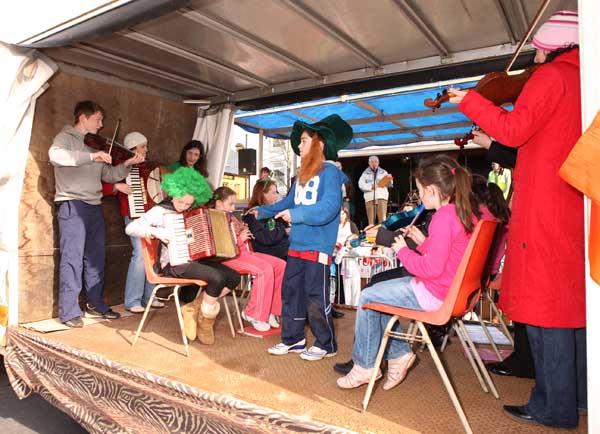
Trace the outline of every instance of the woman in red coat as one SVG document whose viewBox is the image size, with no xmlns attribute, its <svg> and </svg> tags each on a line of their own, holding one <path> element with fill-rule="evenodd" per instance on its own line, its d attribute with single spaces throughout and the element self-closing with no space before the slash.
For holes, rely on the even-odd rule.
<svg viewBox="0 0 600 434">
<path fill-rule="evenodd" d="M 450 101 L 459 104 L 459 109 L 499 142 L 519 149 L 514 175 L 514 190 L 512 214 L 500 305 L 511 319 L 526 324 L 536 371 L 536 382 L 528 404 L 524 406 L 504 406 L 505 413 L 518 421 L 567 428 L 576 427 L 578 422 L 578 408 L 587 408 L 585 352 L 585 298 L 583 196 L 558 176 L 558 170 L 581 134 L 581 112 L 577 13 L 563 10 L 554 14 L 535 34 L 532 44 L 537 48 L 535 62 L 543 63 L 527 82 L 512 111 L 498 107 L 475 91 L 448 90 L 455 95 Z"/>
</svg>

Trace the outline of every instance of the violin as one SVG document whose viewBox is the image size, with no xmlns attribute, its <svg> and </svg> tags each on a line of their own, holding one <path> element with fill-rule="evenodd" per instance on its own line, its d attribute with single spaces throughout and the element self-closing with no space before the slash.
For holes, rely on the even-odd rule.
<svg viewBox="0 0 600 434">
<path fill-rule="evenodd" d="M 511 75 L 504 71 L 498 72 L 498 71 L 489 73 L 484 76 L 473 89 L 467 89 L 476 91 L 496 105 L 501 105 L 515 102 L 520 94 L 526 82 L 540 65 L 534 65 L 527 68 L 520 73 Z M 424 105 L 434 110 L 440 107 L 442 103 L 448 102 L 450 98 L 454 96 L 445 90 L 442 93 L 437 95 L 436 99 L 428 98 L 424 100 Z"/>
<path fill-rule="evenodd" d="M 134 156 L 134 153 L 119 143 L 111 139 L 106 138 L 97 134 L 87 133 L 84 138 L 84 142 L 88 147 L 111 154 L 112 158 L 120 160 L 126 160 Z"/>
<path fill-rule="evenodd" d="M 508 63 L 504 71 L 488 73 L 479 81 L 474 90 L 498 106 L 509 103 L 515 103 L 523 88 L 528 80 L 540 65 L 534 65 L 527 68 L 520 73 L 510 75 L 508 73 L 525 43 L 530 36 L 551 0 L 544 0 L 535 16 Z M 453 95 L 445 90 L 442 93 L 437 95 L 436 99 L 428 98 L 424 100 L 424 105 L 434 110 L 440 107 L 441 103 L 448 102 Z M 467 142 L 474 137 L 469 132 L 465 137 L 454 139 L 455 144 L 462 149 Z"/>
<path fill-rule="evenodd" d="M 123 145 L 111 139 L 106 138 L 100 135 L 88 133 L 84 137 L 84 143 L 91 148 L 101 151 L 109 153 L 114 160 L 119 160 L 123 161 L 132 157 L 136 154 Z M 165 165 L 155 161 L 146 159 L 145 161 L 136 166 L 140 166 L 140 174 L 146 178 L 156 167 L 160 167 L 161 171 L 161 175 L 170 172 Z"/>
<path fill-rule="evenodd" d="M 423 204 L 422 204 L 408 211 L 400 211 L 390 216 L 380 224 L 385 229 L 393 232 L 399 229 L 408 225 L 412 225 L 418 216 L 423 212 L 425 208 Z"/>
<path fill-rule="evenodd" d="M 389 231 L 394 232 L 403 227 L 412 226 L 416 221 L 425 209 L 425 205 L 421 204 L 409 211 L 400 211 L 390 216 L 379 225 L 373 228 L 377 228 L 380 226 Z M 358 237 L 349 241 L 350 245 L 355 248 L 359 246 L 366 238 L 366 232 L 361 231 Z"/>
</svg>

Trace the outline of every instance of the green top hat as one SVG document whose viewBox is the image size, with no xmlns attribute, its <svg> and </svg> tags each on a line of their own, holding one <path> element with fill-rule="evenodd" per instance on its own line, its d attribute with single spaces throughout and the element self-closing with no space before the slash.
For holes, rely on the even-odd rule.
<svg viewBox="0 0 600 434">
<path fill-rule="evenodd" d="M 324 141 L 325 146 L 324 150 L 327 160 L 338 160 L 337 154 L 339 150 L 344 148 L 351 142 L 353 135 L 352 127 L 337 114 L 333 114 L 312 125 L 298 119 L 293 125 L 290 139 L 292 147 L 295 153 L 300 156 L 299 147 L 302 132 L 306 129 L 317 132 Z"/>
</svg>

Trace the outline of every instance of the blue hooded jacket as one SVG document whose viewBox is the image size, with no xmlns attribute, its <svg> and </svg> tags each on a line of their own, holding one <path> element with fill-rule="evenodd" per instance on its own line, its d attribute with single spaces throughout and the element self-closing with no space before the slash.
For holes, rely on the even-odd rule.
<svg viewBox="0 0 600 434">
<path fill-rule="evenodd" d="M 286 197 L 273 205 L 258 207 L 259 219 L 269 218 L 281 211 L 289 209 L 291 217 L 290 249 L 300 251 L 312 250 L 332 255 L 335 246 L 338 230 L 342 200 L 342 184 L 348 180 L 347 176 L 330 161 L 325 161 L 323 170 L 307 182 L 304 186 L 298 185 L 298 181 L 295 182 Z"/>
</svg>

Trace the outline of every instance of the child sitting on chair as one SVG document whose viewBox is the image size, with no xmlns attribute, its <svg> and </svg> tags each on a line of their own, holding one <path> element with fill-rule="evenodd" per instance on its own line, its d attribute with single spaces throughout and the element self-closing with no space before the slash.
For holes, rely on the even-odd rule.
<svg viewBox="0 0 600 434">
<path fill-rule="evenodd" d="M 406 227 L 403 232 L 408 236 L 420 241 L 418 249 L 422 255 L 408 248 L 402 236 L 397 237 L 392 247 L 401 263 L 412 276 L 403 277 L 379 282 L 363 290 L 360 297 L 355 326 L 355 339 L 352 356 L 354 365 L 350 372 L 336 381 L 340 388 L 354 388 L 369 382 L 385 327 L 391 316 L 374 311 L 361 309 L 363 305 L 370 303 L 380 303 L 422 311 L 435 311 L 442 305 L 466 248 L 478 217 L 471 191 L 471 177 L 469 172 L 449 157 L 441 155 L 422 160 L 415 175 L 421 201 L 427 209 L 437 209 L 430 223 L 427 239 L 416 227 Z M 408 343 L 392 338 L 385 355 L 388 362 L 387 378 L 383 388 L 387 391 L 402 382 L 416 358 Z M 400 324 L 396 323 L 394 330 L 400 332 Z"/>
<path fill-rule="evenodd" d="M 162 274 L 169 277 L 204 280 L 207 284 L 197 294 L 196 299 L 182 308 L 185 332 L 188 339 L 195 340 L 197 336 L 200 343 L 210 345 L 214 344 L 214 323 L 220 309 L 218 298 L 230 292 L 230 288 L 234 288 L 240 283 L 240 274 L 228 267 L 220 263 L 206 260 L 192 261 L 179 265 L 172 266 L 170 262 L 167 244 L 171 241 L 169 233 L 165 223 L 165 215 L 173 213 L 181 213 L 208 201 L 212 196 L 210 187 L 204 177 L 191 167 L 182 167 L 171 173 L 165 175 L 161 187 L 169 197 L 129 224 L 126 228 L 127 235 L 148 238 L 158 238 L 163 243 L 159 248 Z"/>
<path fill-rule="evenodd" d="M 253 277 L 249 303 L 242 313 L 242 317 L 258 331 L 264 332 L 272 328 L 279 328 L 279 323 L 276 316 L 280 316 L 282 307 L 281 294 L 282 283 L 286 262 L 282 259 L 266 254 L 252 251 L 249 245 L 252 235 L 248 227 L 232 216 L 233 225 L 237 236 L 237 242 L 240 253 L 237 257 L 223 262 L 223 264 L 235 270 L 249 272 Z M 236 193 L 232 189 L 223 186 L 216 189 L 210 203 L 215 209 L 230 213 L 235 210 Z"/>
</svg>

